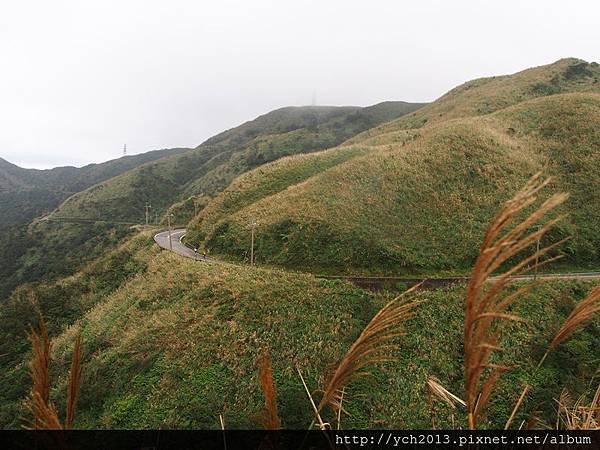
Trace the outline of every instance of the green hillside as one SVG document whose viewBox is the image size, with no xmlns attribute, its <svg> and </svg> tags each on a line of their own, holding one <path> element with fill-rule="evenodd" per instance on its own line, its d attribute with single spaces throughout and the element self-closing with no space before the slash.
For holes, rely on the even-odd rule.
<svg viewBox="0 0 600 450">
<path fill-rule="evenodd" d="M 312 411 L 295 368 L 300 367 L 311 390 L 318 390 L 328 369 L 338 360 L 389 296 L 370 294 L 345 283 L 281 271 L 206 264 L 181 258 L 152 246 L 150 235 L 139 236 L 74 276 L 55 284 L 37 286 L 32 297 L 27 290 L 19 290 L 0 309 L 0 350 L 5 355 L 0 361 L 1 425 L 15 428 L 26 413 L 20 404 L 29 386 L 24 360 L 29 354 L 23 331 L 39 310 L 47 319 L 54 341 L 52 357 L 52 397 L 63 410 L 66 378 L 74 336 L 81 331 L 84 341 L 84 367 L 76 428 L 219 428 L 219 414 L 223 415 L 227 428 L 259 428 L 258 417 L 263 404 L 255 361 L 265 347 L 271 350 L 280 414 L 286 428 L 304 428 L 310 424 Z M 346 391 L 344 427 L 429 428 L 433 416 L 438 426 L 464 426 L 464 414 L 440 403 L 432 408 L 427 400 L 426 380 L 433 375 L 454 392 L 462 396 L 462 331 L 464 286 L 418 293 L 423 303 L 408 323 L 395 360 L 371 370 L 371 376 L 357 381 Z M 529 319 L 527 324 L 516 326 L 507 335 L 505 360 L 518 366 L 506 379 L 490 407 L 487 425 L 503 425 L 525 380 L 559 324 L 591 287 L 587 282 L 552 282 L 523 297 L 516 312 Z M 554 420 L 553 400 L 566 385 L 575 393 L 582 392 L 597 367 L 597 352 L 593 351 L 600 334 L 598 322 L 588 326 L 554 354 L 536 378 L 536 389 L 522 413 L 525 418 L 535 408 L 543 420 Z"/>
<path fill-rule="evenodd" d="M 138 155 L 126 156 L 99 164 L 90 164 L 80 168 L 72 167 L 59 167 L 47 170 L 23 169 L 0 158 L 0 228 L 10 225 L 27 222 L 38 216 L 51 211 L 69 196 L 100 182 L 107 180 L 141 165 L 167 156 L 182 153 L 189 149 L 166 149 L 143 153 Z"/>
<path fill-rule="evenodd" d="M 403 118 L 376 127 L 357 137 L 355 141 L 362 141 L 371 136 L 380 136 L 386 133 L 402 130 L 417 129 L 429 124 L 465 117 L 482 116 L 515 105 L 521 102 L 544 96 L 570 92 L 598 92 L 599 86 L 600 66 L 594 62 L 590 63 L 574 58 L 565 58 L 551 64 L 528 69 L 516 74 L 483 78 L 469 81 L 453 89 L 425 107 Z"/>
<path fill-rule="evenodd" d="M 140 221 L 143 214 L 143 205 L 148 201 L 161 215 L 174 203 L 185 200 L 193 196 L 214 195 L 229 185 L 236 176 L 248 170 L 287 155 L 311 152 L 334 146 L 367 129 L 415 110 L 423 105 L 401 102 L 387 102 L 365 108 L 353 107 L 288 107 L 271 112 L 211 138 L 192 151 L 184 154 L 162 159 L 95 186 L 70 198 L 60 206 L 54 214 L 57 217 L 77 217 L 100 218 L 108 216 L 118 220 Z M 193 214 L 193 201 L 187 211 L 186 222 Z"/>
<path fill-rule="evenodd" d="M 256 252 L 259 263 L 320 272 L 338 272 L 408 274 L 413 273 L 462 272 L 471 266 L 486 225 L 501 202 L 506 199 L 535 172 L 542 170 L 555 177 L 554 189 L 569 192 L 572 196 L 563 209 L 570 216 L 549 238 L 574 236 L 563 249 L 571 266 L 600 267 L 599 197 L 600 192 L 600 67 L 568 58 L 548 66 L 528 70 L 514 75 L 473 81 L 455 89 L 421 110 L 361 134 L 337 148 L 313 155 L 283 159 L 242 176 L 203 210 L 190 226 L 189 240 L 233 259 L 244 259 L 250 246 L 249 222 L 258 221 Z M 555 87 L 554 91 L 540 89 L 544 83 Z M 317 161 L 337 159 L 335 164 L 322 164 Z"/>
</svg>

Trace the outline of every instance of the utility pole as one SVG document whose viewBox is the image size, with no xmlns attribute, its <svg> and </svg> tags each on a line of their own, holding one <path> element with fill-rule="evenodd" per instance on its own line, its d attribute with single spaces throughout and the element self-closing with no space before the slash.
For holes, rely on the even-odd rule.
<svg viewBox="0 0 600 450">
<path fill-rule="evenodd" d="M 255 232 L 256 226 L 259 224 L 253 219 L 250 225 L 251 227 L 251 247 L 250 264 L 254 266 L 254 248 Z"/>
<path fill-rule="evenodd" d="M 149 224 L 149 211 L 151 207 L 152 206 L 148 203 L 146 203 L 145 208 L 145 218 L 146 226 L 150 225 Z"/>
<path fill-rule="evenodd" d="M 127 149 L 126 144 L 124 144 L 123 151 L 123 156 L 126 156 L 127 154 Z"/>
<path fill-rule="evenodd" d="M 173 248 L 172 245 L 172 234 L 171 221 L 171 217 L 174 215 L 170 213 L 167 214 L 168 226 L 169 244 L 169 245 L 171 252 Z"/>
</svg>

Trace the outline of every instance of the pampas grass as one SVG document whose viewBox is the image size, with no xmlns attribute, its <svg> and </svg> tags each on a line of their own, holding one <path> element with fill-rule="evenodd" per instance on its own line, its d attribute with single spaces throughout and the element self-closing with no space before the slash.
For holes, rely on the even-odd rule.
<svg viewBox="0 0 600 450">
<path fill-rule="evenodd" d="M 265 351 L 259 361 L 259 378 L 263 394 L 265 398 L 265 407 L 262 416 L 262 423 L 265 429 L 274 430 L 281 428 L 281 421 L 278 412 L 276 390 L 274 382 L 269 352 Z"/>
<path fill-rule="evenodd" d="M 45 322 L 40 316 L 38 331 L 31 325 L 28 337 L 32 347 L 32 357 L 29 363 L 30 376 L 32 381 L 32 386 L 30 396 L 26 404 L 34 417 L 33 428 L 38 429 L 53 429 L 62 428 L 56 409 L 49 401 L 50 382 L 49 367 L 51 344 Z"/>
<path fill-rule="evenodd" d="M 583 395 L 573 404 L 571 404 L 569 396 L 563 393 L 558 401 L 558 410 L 557 429 L 560 424 L 564 429 L 573 430 L 600 430 L 600 385 L 598 385 L 593 398 L 590 404 L 586 405 L 586 399 Z"/>
<path fill-rule="evenodd" d="M 594 315 L 600 311 L 600 285 L 594 288 L 573 310 L 555 336 L 549 346 L 549 350 L 553 349 L 561 343 L 568 339 L 576 330 L 591 320 Z"/>
<path fill-rule="evenodd" d="M 75 342 L 71 364 L 67 396 L 67 405 L 65 423 L 65 428 L 71 428 L 73 423 L 77 399 L 80 386 L 81 376 L 81 346 L 82 342 L 81 335 L 78 335 Z"/>
<path fill-rule="evenodd" d="M 456 409 L 456 405 L 459 404 L 465 407 L 466 403 L 460 398 L 449 391 L 439 383 L 439 381 L 433 377 L 429 377 L 426 383 L 428 390 L 430 398 L 436 398 L 441 401 L 445 403 L 453 409 Z"/>
<path fill-rule="evenodd" d="M 539 264 L 539 259 L 563 241 L 544 247 L 515 263 L 499 276 L 491 277 L 495 271 L 540 240 L 549 229 L 559 221 L 561 217 L 554 218 L 540 225 L 536 231 L 529 231 L 549 213 L 566 200 L 567 195 L 561 193 L 553 195 L 522 220 L 513 225 L 526 209 L 536 202 L 538 193 L 549 183 L 549 179 L 543 180 L 540 174 L 536 174 L 528 182 L 512 199 L 506 202 L 488 228 L 486 233 L 467 288 L 465 310 L 464 333 L 465 389 L 469 427 L 474 430 L 480 415 L 487 403 L 501 375 L 510 368 L 504 365 L 492 363 L 492 355 L 502 350 L 499 344 L 503 326 L 508 321 L 523 321 L 520 317 L 507 312 L 508 307 L 523 294 L 533 287 L 533 282 L 518 289 L 510 295 L 505 295 L 505 288 L 511 277 L 525 273 L 540 265 L 557 258 L 551 258 Z"/>
<path fill-rule="evenodd" d="M 30 395 L 27 401 L 27 406 L 34 418 L 32 429 L 60 429 L 71 428 L 74 419 L 77 397 L 80 388 L 81 372 L 81 336 L 76 337 L 71 365 L 67 395 L 67 405 L 64 426 L 60 421 L 57 410 L 49 400 L 50 384 L 49 368 L 51 344 L 45 322 L 40 315 L 39 331 L 31 327 L 28 337 L 32 347 L 32 358 L 29 364 L 30 374 L 32 381 L 32 387 Z"/>
</svg>

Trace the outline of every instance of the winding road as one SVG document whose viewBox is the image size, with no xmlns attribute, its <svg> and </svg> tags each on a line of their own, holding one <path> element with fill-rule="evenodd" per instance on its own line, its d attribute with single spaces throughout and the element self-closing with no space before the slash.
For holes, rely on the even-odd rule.
<svg viewBox="0 0 600 450">
<path fill-rule="evenodd" d="M 363 288 L 374 290 L 380 290 L 387 287 L 394 287 L 399 283 L 403 283 L 408 287 L 423 282 L 423 287 L 439 287 L 468 281 L 469 277 L 431 278 L 375 277 L 363 277 L 324 275 L 314 275 L 319 278 L 335 280 L 336 279 L 349 281 Z M 171 245 L 169 242 L 169 231 L 160 232 L 154 236 L 154 240 L 161 248 L 172 251 L 181 256 L 208 263 L 225 264 L 231 264 L 210 257 L 204 258 L 185 245 L 182 240 L 186 233 L 186 229 L 177 229 L 171 231 Z M 563 279 L 567 280 L 571 279 L 588 280 L 596 279 L 600 280 L 600 272 L 576 272 L 572 273 L 552 273 L 538 274 L 536 278 L 543 279 Z M 518 275 L 510 278 L 513 280 L 533 280 L 535 275 Z"/>
<path fill-rule="evenodd" d="M 154 240 L 162 249 L 170 250 L 179 255 L 185 257 L 209 263 L 227 264 L 222 261 L 209 257 L 205 258 L 202 255 L 198 254 L 192 249 L 183 244 L 182 240 L 186 233 L 186 229 L 177 229 L 171 231 L 171 244 L 169 241 L 169 231 L 160 232 L 154 236 Z"/>
</svg>

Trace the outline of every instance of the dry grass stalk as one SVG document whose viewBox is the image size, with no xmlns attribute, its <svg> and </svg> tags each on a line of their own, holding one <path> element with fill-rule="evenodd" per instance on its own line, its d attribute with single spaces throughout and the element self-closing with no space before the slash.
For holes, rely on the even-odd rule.
<svg viewBox="0 0 600 450">
<path fill-rule="evenodd" d="M 317 410 L 321 412 L 326 405 L 331 405 L 335 412 L 341 407 L 341 394 L 346 386 L 354 379 L 367 374 L 362 370 L 365 366 L 390 359 L 388 353 L 398 346 L 391 343 L 392 339 L 404 334 L 399 328 L 400 324 L 414 315 L 413 310 L 420 302 L 410 301 L 402 297 L 418 288 L 420 284 L 408 290 L 382 308 L 373 318 L 345 355 L 326 385 L 323 396 Z"/>
<path fill-rule="evenodd" d="M 518 298 L 534 286 L 532 283 L 520 288 L 510 295 L 505 295 L 505 289 L 512 276 L 523 274 L 540 265 L 557 258 L 552 258 L 538 264 L 538 260 L 563 241 L 542 248 L 518 262 L 499 276 L 492 277 L 493 273 L 509 260 L 529 248 L 543 236 L 561 217 L 546 221 L 536 231 L 530 232 L 531 228 L 541 221 L 549 213 L 566 200 L 567 194 L 555 194 L 521 221 L 511 226 L 517 217 L 536 201 L 538 192 L 548 184 L 549 180 L 543 180 L 539 173 L 529 180 L 525 187 L 503 206 L 488 228 L 467 288 L 464 330 L 465 387 L 469 426 L 472 429 L 476 427 L 478 417 L 487 403 L 499 378 L 509 367 L 490 363 L 493 352 L 500 351 L 499 342 L 503 325 L 508 321 L 522 321 L 519 317 L 507 312 L 507 308 Z"/>
<path fill-rule="evenodd" d="M 555 336 L 549 346 L 549 350 L 551 350 L 567 339 L 581 326 L 589 321 L 594 315 L 600 311 L 600 285 L 594 288 L 573 310 Z"/>
<path fill-rule="evenodd" d="M 326 430 L 329 426 L 329 424 L 324 422 L 321 417 L 320 412 L 317 408 L 313 398 L 311 394 L 299 368 L 297 370 L 308 397 L 312 407 L 315 414 L 316 419 L 318 420 L 319 424 L 321 430 Z M 311 430 L 314 424 L 314 418 L 309 428 Z"/>
<path fill-rule="evenodd" d="M 31 379 L 32 377 L 32 394 L 37 394 L 44 403 L 48 403 L 50 386 L 49 369 L 50 354 L 51 344 L 45 322 L 40 316 L 39 329 L 39 333 L 31 326 L 28 338 L 32 346 L 32 358 L 29 364 Z"/>
<path fill-rule="evenodd" d="M 504 429 L 507 430 L 509 429 L 517 413 L 524 401 L 530 389 L 530 387 L 527 383 L 526 385 L 518 399 L 512 411 L 510 416 L 505 425 Z"/>
<path fill-rule="evenodd" d="M 427 380 L 427 385 L 430 396 L 435 397 L 447 404 L 452 408 L 455 409 L 457 404 L 464 406 L 467 404 L 460 398 L 449 391 L 440 384 L 438 380 L 433 377 L 429 377 Z"/>
<path fill-rule="evenodd" d="M 67 396 L 67 406 L 65 422 L 65 428 L 71 428 L 73 423 L 77 399 L 80 386 L 81 376 L 81 335 L 78 335 L 75 342 L 71 364 Z"/>
<path fill-rule="evenodd" d="M 33 392 L 31 397 L 29 400 L 29 408 L 35 418 L 34 427 L 36 429 L 44 429 L 51 430 L 62 429 L 63 427 L 61 423 L 56 409 L 53 404 L 44 401 L 38 392 Z"/>
<path fill-rule="evenodd" d="M 274 382 L 269 352 L 265 351 L 259 362 L 259 377 L 263 394 L 265 398 L 265 408 L 262 417 L 263 426 L 267 429 L 274 430 L 281 428 L 281 421 L 278 412 L 276 396 L 276 390 Z"/>
<path fill-rule="evenodd" d="M 558 412 L 557 429 L 562 422 L 563 428 L 571 430 L 596 430 L 600 429 L 600 385 L 599 385 L 589 406 L 585 404 L 585 396 L 581 396 L 572 406 L 568 395 L 562 394 L 558 401 Z"/>
<path fill-rule="evenodd" d="M 32 346 L 32 358 L 29 364 L 30 374 L 32 381 L 32 387 L 30 397 L 28 401 L 28 406 L 34 418 L 34 428 L 38 429 L 43 428 L 49 428 L 51 429 L 62 428 L 59 421 L 56 410 L 49 402 L 50 381 L 49 370 L 50 352 L 51 344 L 45 322 L 40 315 L 39 331 L 37 331 L 31 326 L 28 338 Z"/>
<path fill-rule="evenodd" d="M 342 389 L 340 397 L 340 406 L 337 411 L 337 429 L 340 430 L 341 428 L 341 417 L 343 409 L 343 399 L 345 391 L 345 389 Z"/>
<path fill-rule="evenodd" d="M 67 398 L 67 409 L 64 427 L 61 423 L 56 408 L 49 400 L 50 383 L 49 370 L 51 344 L 45 323 L 40 315 L 39 333 L 32 326 L 28 338 L 32 345 L 32 358 L 29 364 L 32 386 L 31 393 L 27 402 L 28 407 L 34 417 L 33 428 L 38 429 L 57 429 L 70 428 L 73 422 L 78 392 L 80 387 L 81 373 L 81 335 L 76 338 L 70 370 Z"/>
</svg>

